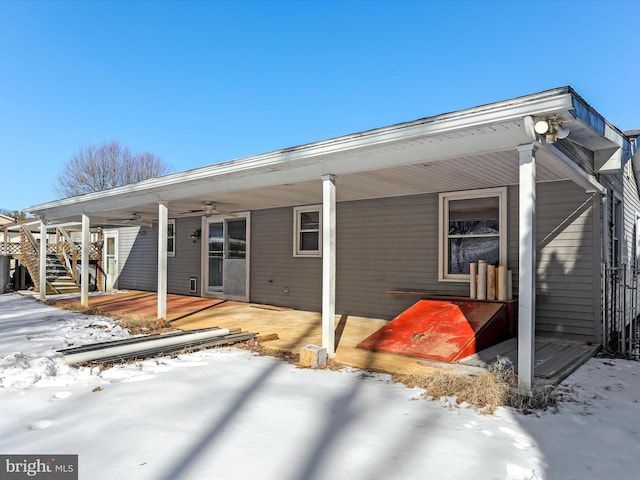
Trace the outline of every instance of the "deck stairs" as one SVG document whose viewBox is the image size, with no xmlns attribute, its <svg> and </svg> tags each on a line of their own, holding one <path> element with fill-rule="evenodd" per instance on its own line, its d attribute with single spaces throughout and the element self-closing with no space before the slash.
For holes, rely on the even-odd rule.
<svg viewBox="0 0 640 480">
<path fill-rule="evenodd" d="M 72 233 L 63 227 L 56 227 L 55 234 L 48 230 L 46 237 L 46 268 L 45 273 L 46 295 L 80 292 L 80 277 L 77 273 L 81 265 L 82 247 L 80 242 L 72 238 Z M 4 233 L 6 239 L 0 242 L 0 254 L 7 255 L 13 259 L 13 263 L 16 273 L 20 267 L 20 279 L 18 288 L 32 288 L 37 292 L 40 288 L 40 254 L 41 250 L 40 237 L 40 227 L 33 221 L 16 223 L 4 228 L 0 233 Z M 103 245 L 102 232 L 97 230 L 89 234 L 94 236 L 88 245 L 89 264 L 95 264 L 95 270 L 88 276 L 96 282 L 89 287 L 99 290 L 104 289 L 104 281 L 105 275 L 102 269 L 102 251 Z M 8 227 L 12 233 L 19 232 L 19 238 L 17 242 L 15 235 L 6 242 Z M 30 278 L 26 278 L 23 269 L 27 270 Z"/>
<path fill-rule="evenodd" d="M 54 253 L 48 253 L 46 263 L 46 273 L 47 283 L 59 294 L 80 292 L 80 288 L 71 275 L 67 268 Z"/>
<path fill-rule="evenodd" d="M 69 266 L 62 262 L 61 258 L 54 252 L 48 252 L 46 259 L 46 267 L 45 271 L 46 279 L 46 294 L 76 293 L 80 291 L 80 287 L 76 284 Z M 28 229 L 21 227 L 20 258 L 26 267 L 33 281 L 35 290 L 38 292 L 40 281 L 39 243 L 34 237 Z"/>
</svg>

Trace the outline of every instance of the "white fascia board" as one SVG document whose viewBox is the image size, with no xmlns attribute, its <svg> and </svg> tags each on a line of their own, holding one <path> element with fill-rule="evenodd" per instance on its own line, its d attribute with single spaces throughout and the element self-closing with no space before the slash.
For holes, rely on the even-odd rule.
<svg viewBox="0 0 640 480">
<path fill-rule="evenodd" d="M 281 179 L 283 173 L 306 159 L 310 161 L 312 170 L 327 173 L 340 174 L 333 167 L 325 171 L 321 162 L 317 166 L 313 160 L 329 157 L 343 152 L 463 130 L 516 119 L 529 115 L 545 115 L 572 109 L 572 96 L 564 88 L 552 91 L 489 105 L 354 134 L 223 163 L 169 175 L 103 191 L 41 204 L 30 207 L 25 210 L 35 213 L 46 212 L 46 217 L 70 216 L 102 209 L 124 208 L 154 201 L 171 200 L 161 193 L 202 181 L 217 182 L 223 179 L 231 184 L 260 184 L 257 178 L 253 181 L 238 181 L 230 177 L 263 175 L 270 171 L 277 171 Z M 464 143 L 464 139 L 443 143 L 451 154 L 440 151 L 440 155 L 455 156 L 460 149 L 454 145 Z M 386 155 L 387 165 L 379 162 L 376 166 L 370 165 L 367 156 L 367 167 L 380 168 L 397 165 Z M 233 189 L 242 187 L 234 185 Z M 352 166 L 348 171 L 354 171 Z"/>
<path fill-rule="evenodd" d="M 157 203 L 159 198 L 167 202 L 190 197 L 210 197 L 220 193 L 280 185 L 318 179 L 323 175 L 332 174 L 337 176 L 364 171 L 371 171 L 389 167 L 431 162 L 468 155 L 513 149 L 515 145 L 523 144 L 529 141 L 525 129 L 515 129 L 508 131 L 498 131 L 479 136 L 469 136 L 454 140 L 428 145 L 415 145 L 406 147 L 397 155 L 391 155 L 385 151 L 368 151 L 362 156 L 343 158 L 327 156 L 312 162 L 298 162 L 291 165 L 257 171 L 250 174 L 232 174 L 222 177 L 201 178 L 188 184 L 176 184 L 167 186 L 162 192 L 152 191 L 130 195 L 103 197 L 92 201 L 57 207 L 46 211 L 47 219 L 64 218 L 116 209 L 133 210 L 140 205 Z"/>
<path fill-rule="evenodd" d="M 622 169 L 631 156 L 629 143 L 624 136 L 608 124 L 605 124 L 603 137 L 611 142 L 612 148 L 605 148 L 594 151 L 594 166 L 599 173 L 620 173 Z"/>
<path fill-rule="evenodd" d="M 613 147 L 609 149 L 603 149 L 594 151 L 594 165 L 597 172 L 606 174 L 619 173 L 622 171 L 623 163 L 622 153 L 620 148 Z"/>
</svg>

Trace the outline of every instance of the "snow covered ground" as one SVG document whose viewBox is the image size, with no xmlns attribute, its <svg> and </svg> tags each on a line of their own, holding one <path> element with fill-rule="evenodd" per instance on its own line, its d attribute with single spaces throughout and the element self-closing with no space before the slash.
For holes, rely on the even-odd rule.
<svg viewBox="0 0 640 480">
<path fill-rule="evenodd" d="M 390 382 L 389 377 L 355 370 L 335 371 L 301 369 L 276 359 L 233 348 L 223 348 L 170 358 L 150 360 L 105 370 L 65 367 L 55 350 L 69 346 L 127 337 L 128 333 L 104 318 L 58 310 L 29 298 L 8 294 L 0 295 L 0 454 L 78 454 L 80 479 L 264 479 L 576 479 L 636 479 L 640 470 L 640 362 L 593 358 L 562 385 L 564 399 L 557 410 L 526 416 L 508 408 L 499 408 L 494 416 L 481 415 L 473 410 L 454 407 L 451 399 L 425 401 L 419 392 Z"/>
</svg>

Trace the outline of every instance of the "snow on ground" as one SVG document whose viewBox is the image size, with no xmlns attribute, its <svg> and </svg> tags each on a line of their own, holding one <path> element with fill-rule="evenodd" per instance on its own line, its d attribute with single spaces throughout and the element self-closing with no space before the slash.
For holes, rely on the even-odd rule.
<svg viewBox="0 0 640 480">
<path fill-rule="evenodd" d="M 0 454 L 79 454 L 80 479 L 282 479 L 567 479 L 636 478 L 640 462 L 640 362 L 593 358 L 561 385 L 564 399 L 557 410 L 525 416 L 509 408 L 499 408 L 495 415 L 479 415 L 475 410 L 453 407 L 451 399 L 427 401 L 420 398 L 421 391 L 390 382 L 389 376 L 353 370 L 335 371 L 301 369 L 271 357 L 262 357 L 240 349 L 225 348 L 119 366 L 101 371 L 95 367 L 71 368 L 62 363 L 56 349 L 129 336 L 106 318 L 62 311 L 14 294 L 0 295 Z"/>
</svg>

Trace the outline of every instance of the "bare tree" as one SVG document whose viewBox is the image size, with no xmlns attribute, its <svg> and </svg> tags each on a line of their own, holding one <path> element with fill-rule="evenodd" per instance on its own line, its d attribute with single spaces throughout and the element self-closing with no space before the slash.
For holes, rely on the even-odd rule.
<svg viewBox="0 0 640 480">
<path fill-rule="evenodd" d="M 96 146 L 96 145 L 81 148 L 69 161 L 58 175 L 54 189 L 62 197 L 70 197 L 109 189 L 151 178 L 157 177 L 169 173 L 172 169 L 153 153 L 146 153 L 134 154 L 126 147 L 121 146 L 116 140 Z"/>
<path fill-rule="evenodd" d="M 19 221 L 27 218 L 31 216 L 28 213 L 21 210 L 11 210 L 3 208 L 0 208 L 0 214 L 7 216 Z"/>
</svg>

